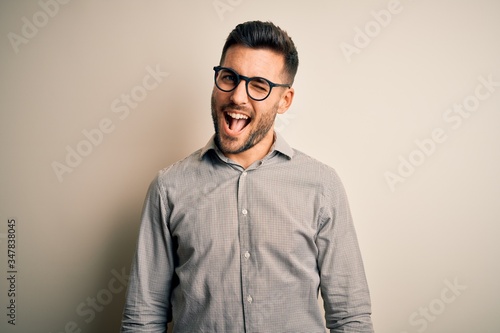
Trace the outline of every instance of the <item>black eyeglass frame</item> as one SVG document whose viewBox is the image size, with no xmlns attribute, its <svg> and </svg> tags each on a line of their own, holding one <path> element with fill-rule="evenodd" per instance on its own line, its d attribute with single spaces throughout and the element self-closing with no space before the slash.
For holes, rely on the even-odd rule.
<svg viewBox="0 0 500 333">
<path fill-rule="evenodd" d="M 291 88 L 292 84 L 280 84 L 274 83 L 266 78 L 260 77 L 249 77 L 242 75 L 238 74 L 234 69 L 227 67 L 220 66 L 216 66 L 212 68 L 215 72 L 214 79 L 215 86 L 220 90 L 224 92 L 230 92 L 236 89 L 239 85 L 242 79 L 244 80 L 247 94 L 252 100 L 258 101 L 262 101 L 269 97 L 273 88 L 276 87 L 282 87 Z M 250 81 L 255 79 L 264 80 L 269 84 L 270 88 L 268 94 L 264 97 L 260 99 L 255 98 L 251 96 L 248 89 L 248 85 Z M 231 72 L 235 74 L 236 80 L 235 85 L 232 89 L 226 90 L 221 88 L 217 83 L 217 79 L 218 75 L 221 70 L 226 70 Z"/>
</svg>

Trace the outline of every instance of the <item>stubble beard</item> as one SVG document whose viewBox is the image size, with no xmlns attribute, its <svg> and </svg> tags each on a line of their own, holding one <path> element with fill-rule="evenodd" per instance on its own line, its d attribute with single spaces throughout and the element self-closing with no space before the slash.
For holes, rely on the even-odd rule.
<svg viewBox="0 0 500 333">
<path fill-rule="evenodd" d="M 220 114 L 217 110 L 217 107 L 214 96 L 212 93 L 211 102 L 212 117 L 215 133 L 215 143 L 222 153 L 229 154 L 239 154 L 253 147 L 261 141 L 273 127 L 278 108 L 278 102 L 273 106 L 271 112 L 266 112 L 256 125 L 254 123 L 254 128 L 249 134 L 244 143 L 239 146 L 234 147 L 230 144 L 237 141 L 238 139 L 224 135 L 219 127 L 220 121 Z M 220 110 L 231 109 L 237 110 L 242 108 L 233 103 L 229 103 L 220 106 Z"/>
</svg>

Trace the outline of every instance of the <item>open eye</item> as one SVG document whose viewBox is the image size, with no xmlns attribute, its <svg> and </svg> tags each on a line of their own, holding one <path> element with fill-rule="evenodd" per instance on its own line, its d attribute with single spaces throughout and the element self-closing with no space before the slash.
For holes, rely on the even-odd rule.
<svg viewBox="0 0 500 333">
<path fill-rule="evenodd" d="M 225 70 L 223 71 L 221 71 L 219 75 L 220 78 L 224 83 L 233 84 L 237 81 L 237 77 L 235 73 Z"/>
</svg>

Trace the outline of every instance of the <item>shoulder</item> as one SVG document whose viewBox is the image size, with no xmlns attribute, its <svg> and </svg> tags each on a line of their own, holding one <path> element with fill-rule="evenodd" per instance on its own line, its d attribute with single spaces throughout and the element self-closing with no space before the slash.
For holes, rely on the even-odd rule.
<svg viewBox="0 0 500 333">
<path fill-rule="evenodd" d="M 187 156 L 181 159 L 166 167 L 159 171 L 161 173 L 175 172 L 176 171 L 183 168 L 190 167 L 191 165 L 201 161 L 200 155 L 201 149 L 198 149 Z"/>
<path fill-rule="evenodd" d="M 189 177 L 191 173 L 195 170 L 199 169 L 204 162 L 201 157 L 201 149 L 199 149 L 182 159 L 158 171 L 153 181 L 159 184 L 165 185 L 173 181 L 184 178 Z"/>
<path fill-rule="evenodd" d="M 293 148 L 294 154 L 291 160 L 297 167 L 311 172 L 318 177 L 332 179 L 332 180 L 336 179 L 339 180 L 339 177 L 335 169 L 331 166 L 299 150 Z"/>
<path fill-rule="evenodd" d="M 325 196 L 330 198 L 345 195 L 345 188 L 339 175 L 335 168 L 301 151 L 294 148 L 294 156 L 290 161 L 296 169 L 302 179 L 317 188 L 317 190 Z"/>
</svg>

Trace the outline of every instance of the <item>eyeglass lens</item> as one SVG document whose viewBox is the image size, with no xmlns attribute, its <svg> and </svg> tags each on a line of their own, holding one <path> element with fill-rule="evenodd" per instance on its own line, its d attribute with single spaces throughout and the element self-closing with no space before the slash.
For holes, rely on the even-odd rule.
<svg viewBox="0 0 500 333">
<path fill-rule="evenodd" d="M 241 79 L 238 74 L 233 71 L 226 69 L 221 69 L 218 74 L 216 79 L 216 83 L 219 88 L 224 91 L 228 92 L 233 90 L 240 83 Z M 265 80 L 261 78 L 251 78 L 248 82 L 247 87 L 247 91 L 250 97 L 254 99 L 261 99 L 265 98 L 269 95 L 271 88 L 270 84 Z"/>
</svg>

